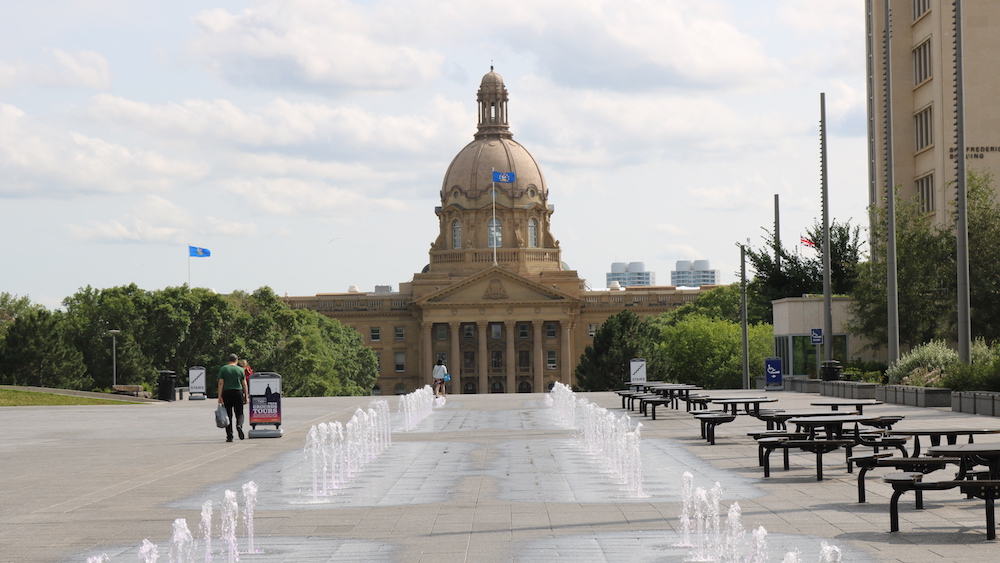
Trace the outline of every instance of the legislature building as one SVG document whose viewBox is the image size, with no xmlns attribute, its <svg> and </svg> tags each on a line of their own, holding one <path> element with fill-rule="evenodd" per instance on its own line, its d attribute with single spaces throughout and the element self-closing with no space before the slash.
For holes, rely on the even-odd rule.
<svg viewBox="0 0 1000 563">
<path fill-rule="evenodd" d="M 284 298 L 293 307 L 315 310 L 357 330 L 379 358 L 379 376 L 374 393 L 405 394 L 431 382 L 431 370 L 437 359 L 444 359 L 452 379 L 448 386 L 451 393 L 544 392 L 556 381 L 572 386 L 574 370 L 585 347 L 591 344 L 595 330 L 609 317 L 627 308 L 640 316 L 659 314 L 695 299 L 704 288 L 687 288 L 638 286 L 615 290 L 590 291 L 577 273 L 562 262 L 560 245 L 549 227 L 554 208 L 549 202 L 550 193 L 538 161 L 512 137 L 508 120 L 508 93 L 502 78 L 490 68 L 478 90 L 478 128 L 473 140 L 458 153 L 445 173 L 440 193 L 441 206 L 435 208 L 440 232 L 431 245 L 428 265 L 395 291 L 380 285 L 372 292 L 322 293 L 312 296 Z"/>
</svg>

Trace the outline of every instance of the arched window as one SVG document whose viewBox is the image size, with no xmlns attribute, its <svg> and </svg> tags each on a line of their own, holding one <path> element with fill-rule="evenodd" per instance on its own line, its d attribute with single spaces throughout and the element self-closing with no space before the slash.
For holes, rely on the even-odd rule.
<svg viewBox="0 0 1000 563">
<path fill-rule="evenodd" d="M 538 223 L 536 219 L 532 218 L 528 220 L 528 246 L 533 248 L 538 247 Z"/>
<path fill-rule="evenodd" d="M 497 248 L 502 247 L 502 223 L 500 219 L 495 218 L 491 218 L 488 223 L 488 248 Z"/>
<path fill-rule="evenodd" d="M 461 249 L 462 245 L 462 241 L 461 224 L 460 220 L 456 219 L 452 225 L 452 245 L 453 249 Z"/>
</svg>

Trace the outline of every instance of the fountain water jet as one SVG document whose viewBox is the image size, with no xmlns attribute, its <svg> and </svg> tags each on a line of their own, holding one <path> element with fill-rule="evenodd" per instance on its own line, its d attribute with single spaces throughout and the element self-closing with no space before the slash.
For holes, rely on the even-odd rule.
<svg viewBox="0 0 1000 563">
<path fill-rule="evenodd" d="M 202 506 L 201 515 L 201 521 L 199 525 L 199 529 L 205 542 L 205 563 L 211 563 L 212 559 L 212 547 L 211 536 L 213 509 L 211 500 L 207 500 Z"/>
<path fill-rule="evenodd" d="M 173 530 L 172 543 L 169 557 L 171 563 L 191 563 L 193 560 L 193 537 L 186 523 L 186 519 L 182 518 L 177 518 L 173 524 Z"/>
<path fill-rule="evenodd" d="M 244 497 L 244 520 L 247 532 L 248 543 L 247 546 L 247 553 L 257 553 L 254 543 L 254 512 L 257 500 L 258 485 L 253 481 L 250 481 L 242 486 L 242 490 Z"/>
<path fill-rule="evenodd" d="M 236 493 L 230 490 L 226 490 L 222 508 L 222 519 L 221 536 L 225 546 L 228 563 L 236 563 L 239 559 L 236 532 L 238 516 L 238 507 L 236 499 Z"/>
<path fill-rule="evenodd" d="M 331 423 L 322 423 L 311 428 L 307 435 L 304 451 L 312 466 L 312 493 L 314 500 L 331 495 L 343 487 L 366 465 L 376 460 L 392 443 L 389 404 L 383 400 L 373 400 L 367 410 L 358 409 L 344 427 L 339 421 Z"/>
<path fill-rule="evenodd" d="M 138 556 L 139 560 L 143 563 L 156 563 L 159 556 L 157 546 L 149 541 L 148 539 L 144 539 L 139 551 Z"/>
</svg>

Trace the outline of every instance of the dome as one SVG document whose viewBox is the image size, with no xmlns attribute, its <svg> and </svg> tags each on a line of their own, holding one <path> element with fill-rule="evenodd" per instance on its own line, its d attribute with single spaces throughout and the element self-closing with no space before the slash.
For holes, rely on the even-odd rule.
<svg viewBox="0 0 1000 563">
<path fill-rule="evenodd" d="M 507 119 L 507 92 L 501 76 L 491 68 L 489 72 L 483 77 L 477 97 L 479 108 L 479 121 L 474 140 L 464 147 L 452 161 L 445 175 L 441 191 L 442 205 L 456 204 L 466 209 L 477 208 L 490 203 L 489 191 L 494 185 L 499 193 L 511 198 L 519 198 L 519 205 L 544 204 L 547 194 L 544 177 L 536 160 L 524 147 L 512 139 Z M 514 173 L 515 181 L 511 183 L 493 183 L 493 171 Z"/>
</svg>

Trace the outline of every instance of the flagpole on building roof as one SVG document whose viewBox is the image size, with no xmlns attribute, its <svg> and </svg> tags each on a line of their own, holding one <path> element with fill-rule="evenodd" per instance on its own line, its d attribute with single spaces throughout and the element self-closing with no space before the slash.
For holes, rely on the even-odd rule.
<svg viewBox="0 0 1000 563">
<path fill-rule="evenodd" d="M 493 254 L 494 266 L 498 266 L 497 255 L 497 243 L 496 206 L 496 201 L 495 197 L 496 193 L 495 188 L 495 168 L 493 168 L 491 176 L 492 182 L 491 187 L 492 209 L 492 223 L 491 227 L 488 231 L 488 240 L 489 238 L 489 234 L 492 234 L 493 242 L 492 244 L 493 248 Z"/>
</svg>

